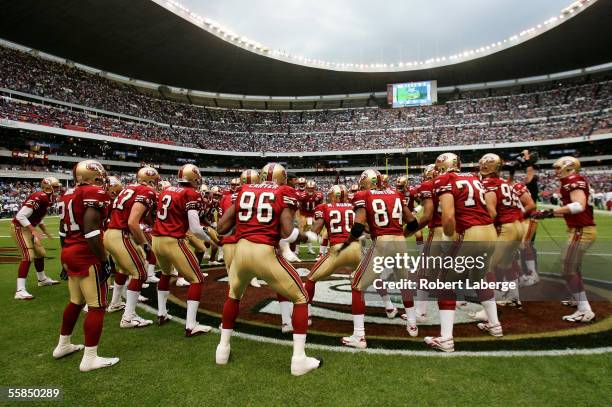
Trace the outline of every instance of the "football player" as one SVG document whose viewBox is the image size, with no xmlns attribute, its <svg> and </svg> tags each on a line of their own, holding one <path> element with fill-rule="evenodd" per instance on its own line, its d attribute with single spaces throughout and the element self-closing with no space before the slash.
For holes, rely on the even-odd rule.
<svg viewBox="0 0 612 407">
<path fill-rule="evenodd" d="M 286 173 L 284 167 L 275 163 L 268 163 L 260 173 L 262 184 L 243 185 L 237 195 L 235 204 L 227 210 L 219 223 L 219 233 L 226 234 L 234 227 L 239 239 L 236 245 L 234 257 L 229 272 L 229 293 L 223 308 L 221 339 L 216 351 L 216 364 L 228 364 L 230 352 L 230 340 L 239 309 L 240 299 L 253 276 L 261 278 L 275 291 L 293 302 L 293 354 L 291 362 L 291 374 L 298 376 L 320 367 L 320 360 L 305 355 L 305 346 L 308 323 L 308 295 L 296 270 L 275 249 L 280 239 L 285 238 L 290 241 L 303 241 L 307 239 L 293 226 L 294 214 L 298 207 L 298 200 L 294 189 L 286 185 Z"/>
<path fill-rule="evenodd" d="M 83 349 L 83 345 L 72 345 L 70 339 L 79 315 L 85 304 L 89 307 L 84 323 L 85 348 L 79 371 L 85 372 L 111 366 L 119 362 L 119 358 L 105 358 L 97 356 L 97 350 L 103 327 L 106 306 L 107 280 L 110 274 L 110 269 L 103 243 L 103 225 L 111 199 L 106 191 L 107 185 L 107 174 L 103 166 L 95 160 L 85 160 L 75 166 L 73 172 L 75 187 L 71 194 L 67 194 L 62 198 L 65 203 L 63 216 L 60 220 L 60 229 L 66 233 L 61 254 L 61 262 L 68 275 L 68 283 L 70 299 L 63 313 L 59 342 L 53 352 L 53 357 L 57 359 Z"/>
<path fill-rule="evenodd" d="M 359 185 L 357 184 L 352 184 L 349 190 L 348 195 L 348 202 L 352 202 L 354 198 L 354 196 L 359 190 Z"/>
<path fill-rule="evenodd" d="M 568 230 L 568 239 L 561 255 L 562 273 L 573 300 L 577 306 L 577 310 L 571 314 L 562 317 L 563 321 L 574 322 L 590 322 L 596 317 L 590 305 L 584 288 L 581 271 L 582 260 L 586 252 L 596 239 L 596 227 L 593 215 L 593 192 L 586 177 L 580 174 L 580 161 L 574 157 L 566 156 L 558 159 L 553 165 L 555 176 L 561 181 L 561 202 L 563 206 L 534 213 L 533 217 L 537 219 L 552 217 L 564 217 Z"/>
<path fill-rule="evenodd" d="M 488 269 L 488 260 L 494 249 L 494 242 L 497 238 L 493 220 L 489 214 L 485 197 L 486 190 L 476 174 L 460 173 L 460 161 L 458 156 L 452 153 L 443 153 L 436 159 L 436 170 L 439 174 L 434 181 L 433 190 L 438 199 L 441 216 L 442 242 L 452 242 L 450 254 L 456 257 L 480 256 L 484 259 L 482 269 L 477 271 L 482 279 Z M 425 342 L 433 348 L 446 352 L 454 351 L 453 329 L 455 310 L 456 292 L 451 290 L 440 290 L 437 297 L 440 305 L 441 336 L 437 337 L 424 337 Z M 479 329 L 484 330 L 495 336 L 503 336 L 502 329 L 497 316 L 497 311 L 493 290 L 479 290 L 478 294 L 490 322 L 478 324 Z M 443 272 L 438 278 L 461 279 L 461 274 L 451 269 Z M 444 251 L 442 244 L 440 250 Z"/>
<path fill-rule="evenodd" d="M 31 262 L 33 261 L 37 272 L 38 286 L 47 286 L 59 284 L 59 282 L 47 277 L 44 270 L 44 258 L 46 253 L 41 240 L 41 235 L 36 230 L 37 226 L 46 237 L 53 238 L 43 221 L 47 213 L 48 207 L 55 203 L 56 198 L 61 186 L 59 180 L 53 177 L 46 177 L 41 182 L 41 191 L 35 192 L 28 197 L 14 217 L 11 223 L 11 234 L 21 253 L 21 260 L 18 271 L 16 292 L 14 298 L 20 300 L 30 300 L 34 298 L 26 289 L 26 281 Z"/>
<path fill-rule="evenodd" d="M 316 184 L 313 180 L 306 182 L 305 192 L 299 196 L 300 204 L 299 215 L 298 219 L 300 232 L 303 233 L 311 228 L 314 220 L 314 211 L 315 207 L 323 202 L 324 198 L 322 193 L 316 190 Z M 308 244 L 308 254 L 315 254 L 311 241 Z"/>
<path fill-rule="evenodd" d="M 539 283 L 539 277 L 536 266 L 536 255 L 533 246 L 532 238 L 536 231 L 537 227 L 537 220 L 530 218 L 530 214 L 536 210 L 536 205 L 529 191 L 523 183 L 517 182 L 511 183 L 513 193 L 518 197 L 523 217 L 521 221 L 523 232 L 522 242 L 519 250 L 520 256 L 526 267 L 526 271 L 519 278 L 520 285 L 525 287 Z"/>
<path fill-rule="evenodd" d="M 188 230 L 197 238 L 204 241 L 210 241 L 210 237 L 200 225 L 199 212 L 202 208 L 202 197 L 198 191 L 202 181 L 199 168 L 192 164 L 185 164 L 178 170 L 178 185 L 162 191 L 158 198 L 157 209 L 157 215 L 152 232 L 153 238 L 153 249 L 162 272 L 158 286 L 158 326 L 166 323 L 169 319 L 166 306 L 172 269 L 176 269 L 180 276 L 186 279 L 190 284 L 187 295 L 187 314 L 185 330 L 185 335 L 190 338 L 210 331 L 211 327 L 197 323 L 197 313 L 202 292 L 203 276 L 196 258 L 185 242 L 185 235 Z"/>
<path fill-rule="evenodd" d="M 117 196 L 112 205 L 112 211 L 104 242 L 105 247 L 112 257 L 120 274 L 131 277 L 127 288 L 125 310 L 120 322 L 120 328 L 146 327 L 154 321 L 144 319 L 136 313 L 136 307 L 142 286 L 148 277 L 146 266 L 146 256 L 151 250 L 149 243 L 141 227 L 142 222 L 155 208 L 160 178 L 158 171 L 151 167 L 143 167 L 136 173 L 136 184 L 125 187 Z M 116 278 L 111 305 L 119 300 L 123 286 Z"/>
<path fill-rule="evenodd" d="M 362 349 L 367 347 L 364 322 L 365 308 L 364 292 L 377 278 L 372 262 L 374 258 L 392 256 L 407 250 L 404 234 L 404 223 L 410 233 L 414 233 L 418 228 L 418 222 L 407 207 L 405 197 L 397 191 L 390 189 L 382 189 L 382 175 L 376 170 L 369 169 L 362 173 L 359 182 L 361 190 L 355 194 L 353 202 L 355 215 L 355 219 L 349 236 L 340 249 L 345 250 L 358 240 L 368 226 L 373 243 L 352 276 L 352 309 L 354 328 L 353 335 L 342 338 L 342 343 L 347 346 Z M 407 317 L 407 330 L 410 336 L 418 336 L 418 331 L 412 294 L 405 290 L 401 290 Z M 393 270 L 398 278 L 409 278 L 406 270 Z"/>
</svg>

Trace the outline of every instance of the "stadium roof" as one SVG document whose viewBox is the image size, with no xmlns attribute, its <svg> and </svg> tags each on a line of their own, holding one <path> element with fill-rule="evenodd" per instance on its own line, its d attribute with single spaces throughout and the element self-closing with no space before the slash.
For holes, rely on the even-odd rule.
<svg viewBox="0 0 612 407">
<path fill-rule="evenodd" d="M 278 60 L 246 50 L 220 38 L 149 0 L 68 0 L 49 2 L 30 0 L 11 1 L 0 0 L 0 37 L 77 62 L 128 77 L 181 88 L 233 94 L 288 96 L 341 94 L 385 91 L 387 83 L 436 79 L 439 86 L 496 81 L 512 78 L 535 76 L 612 62 L 612 1 L 600 0 L 558 26 L 520 44 L 480 58 L 435 68 L 402 72 L 348 72 L 310 67 Z"/>
</svg>

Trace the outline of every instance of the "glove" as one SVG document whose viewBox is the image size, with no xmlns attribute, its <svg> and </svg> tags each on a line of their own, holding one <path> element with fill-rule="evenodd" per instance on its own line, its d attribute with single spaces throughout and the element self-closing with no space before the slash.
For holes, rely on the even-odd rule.
<svg viewBox="0 0 612 407">
<path fill-rule="evenodd" d="M 111 267 L 109 261 L 105 261 L 101 263 L 100 271 L 97 276 L 99 284 L 101 285 L 105 283 L 107 281 L 111 274 Z"/>
<path fill-rule="evenodd" d="M 535 211 L 531 213 L 530 217 L 533 219 L 541 219 L 550 218 L 554 217 L 554 210 L 552 209 L 546 209 L 548 210 L 539 211 Z"/>
<path fill-rule="evenodd" d="M 64 280 L 68 280 L 68 276 L 67 271 L 66 269 L 62 267 L 62 270 L 60 274 L 60 279 L 66 281 Z"/>
<path fill-rule="evenodd" d="M 145 253 L 146 254 L 148 255 L 151 251 L 151 246 L 147 243 L 143 244 L 142 246 Z"/>
</svg>

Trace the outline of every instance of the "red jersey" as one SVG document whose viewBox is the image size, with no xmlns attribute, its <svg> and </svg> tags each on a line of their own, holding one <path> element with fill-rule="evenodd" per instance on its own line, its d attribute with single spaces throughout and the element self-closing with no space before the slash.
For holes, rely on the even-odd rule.
<svg viewBox="0 0 612 407">
<path fill-rule="evenodd" d="M 355 215 L 352 203 L 329 203 L 318 205 L 315 209 L 315 220 L 323 219 L 324 223 L 329 235 L 330 245 L 341 244 L 347 240 L 354 222 Z"/>
<path fill-rule="evenodd" d="M 184 238 L 189 228 L 188 211 L 195 210 L 199 212 L 202 208 L 202 195 L 192 187 L 174 186 L 166 189 L 159 196 L 157 206 L 157 215 L 152 232 L 153 236 L 167 236 L 179 239 Z"/>
<path fill-rule="evenodd" d="M 157 195 L 155 191 L 152 187 L 144 185 L 129 185 L 123 189 L 115 199 L 112 205 L 112 210 L 109 216 L 110 220 L 108 226 L 109 229 L 117 229 L 128 230 L 128 221 L 133 205 L 137 202 L 145 206 L 146 210 L 138 223 L 142 222 L 147 216 L 150 211 L 154 211 L 156 203 Z"/>
<path fill-rule="evenodd" d="M 35 227 L 40 224 L 44 217 L 46 216 L 48 207 L 50 206 L 52 202 L 50 196 L 44 192 L 40 191 L 31 194 L 22 205 L 21 208 L 26 207 L 31 208 L 33 211 L 32 215 L 28 218 L 29 221 L 32 226 Z M 21 226 L 21 224 L 17 221 L 16 217 L 13 217 L 12 223 L 17 226 Z"/>
<path fill-rule="evenodd" d="M 441 212 L 438 203 L 438 198 L 433 192 L 433 180 L 424 180 L 418 187 L 418 199 L 422 201 L 426 199 L 431 199 L 433 204 L 433 211 L 432 218 L 429 223 L 428 226 L 430 229 L 441 226 Z"/>
<path fill-rule="evenodd" d="M 208 200 L 203 200 L 202 208 L 199 213 L 200 223 L 204 226 L 212 226 L 215 221 L 215 213 L 219 208 L 219 201 L 214 200 L 210 199 Z"/>
<path fill-rule="evenodd" d="M 581 190 L 585 193 L 587 205 L 583 212 L 576 214 L 568 214 L 564 216 L 566 223 L 569 228 L 577 228 L 589 226 L 595 226 L 593 214 L 593 194 L 586 177 L 579 174 L 573 174 L 561 179 L 561 189 L 560 187 L 562 205 L 566 205 L 571 203 L 570 193 L 574 190 Z"/>
<path fill-rule="evenodd" d="M 322 193 L 316 190 L 311 196 L 308 192 L 304 191 L 298 195 L 299 203 L 300 214 L 306 217 L 314 217 L 315 207 L 323 202 L 324 198 Z"/>
<path fill-rule="evenodd" d="M 254 243 L 276 246 L 280 239 L 280 216 L 284 208 L 297 209 L 299 204 L 295 190 L 291 187 L 286 185 L 278 185 L 271 183 L 244 185 L 238 190 L 235 203 L 236 211 L 235 232 L 239 239 L 246 239 Z"/>
<path fill-rule="evenodd" d="M 438 176 L 434 181 L 434 193 L 438 198 L 445 193 L 453 194 L 455 209 L 456 231 L 460 233 L 473 226 L 492 224 L 493 221 L 489 215 L 487 210 L 484 196 L 486 191 L 478 177 L 470 173 L 459 173 L 451 172 Z"/>
<path fill-rule="evenodd" d="M 487 191 L 495 192 L 497 200 L 497 215 L 494 221 L 496 225 L 499 225 L 513 222 L 522 219 L 522 214 L 519 197 L 513 192 L 513 189 L 508 182 L 503 179 L 496 177 L 490 177 L 482 179 L 482 183 Z"/>
<path fill-rule="evenodd" d="M 223 214 L 235 203 L 236 193 L 228 193 L 222 197 L 219 203 L 218 213 L 219 219 L 223 216 Z M 224 235 L 222 238 L 222 244 L 233 244 L 237 243 L 238 239 L 234 229 L 230 235 Z"/>
<path fill-rule="evenodd" d="M 407 192 L 405 193 L 407 205 L 408 209 L 412 212 L 414 211 L 416 199 L 419 199 L 419 187 L 409 186 Z"/>
<path fill-rule="evenodd" d="M 528 190 L 524 184 L 520 183 L 517 182 L 512 185 L 512 193 L 517 197 L 519 206 L 520 207 L 522 216 L 521 215 L 521 220 L 523 220 L 525 214 L 523 205 L 520 199 L 524 194 L 530 194 L 529 190 Z"/>
<path fill-rule="evenodd" d="M 367 216 L 367 221 L 370 229 L 370 233 L 373 239 L 379 236 L 386 235 L 399 235 L 403 236 L 403 209 L 406 205 L 406 199 L 403 194 L 395 190 L 389 189 L 383 190 L 367 190 L 357 192 L 354 197 L 354 206 L 355 210 L 365 208 Z"/>
</svg>

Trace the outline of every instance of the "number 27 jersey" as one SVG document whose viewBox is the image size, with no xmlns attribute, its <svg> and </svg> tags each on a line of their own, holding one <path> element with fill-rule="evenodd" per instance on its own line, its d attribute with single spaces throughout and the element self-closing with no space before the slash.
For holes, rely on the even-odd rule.
<svg viewBox="0 0 612 407">
<path fill-rule="evenodd" d="M 368 225 L 369 223 L 370 233 L 373 239 L 379 236 L 386 235 L 396 235 L 403 236 L 403 208 L 407 206 L 406 198 L 401 194 L 395 190 L 389 189 L 383 190 L 370 190 L 360 191 L 355 194 L 353 201 L 355 210 L 362 208 L 366 210 Z"/>
<path fill-rule="evenodd" d="M 286 208 L 296 210 L 298 206 L 298 199 L 295 190 L 290 186 L 268 183 L 244 185 L 239 189 L 235 203 L 236 214 L 235 225 L 235 231 L 238 239 L 246 239 L 254 243 L 276 246 L 280 239 L 280 218 L 282 211 Z"/>
</svg>

